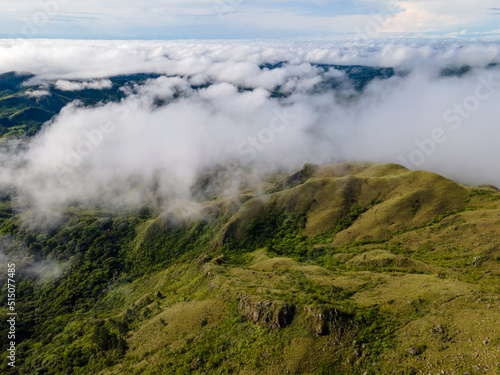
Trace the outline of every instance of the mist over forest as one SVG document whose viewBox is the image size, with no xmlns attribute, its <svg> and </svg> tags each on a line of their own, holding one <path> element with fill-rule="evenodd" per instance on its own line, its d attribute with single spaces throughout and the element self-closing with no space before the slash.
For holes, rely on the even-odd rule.
<svg viewBox="0 0 500 375">
<path fill-rule="evenodd" d="M 138 42 L 22 40 L 3 40 L 0 44 L 0 72 L 16 72 L 20 85 L 13 95 L 19 101 L 47 110 L 29 134 L 18 130 L 19 137 L 3 137 L 1 147 L 0 185 L 18 196 L 19 207 L 36 207 L 50 213 L 72 202 L 94 202 L 117 207 L 140 205 L 153 196 L 164 201 L 193 201 L 193 187 L 202 172 L 223 171 L 215 183 L 218 190 L 236 191 L 244 185 L 276 171 L 292 171 L 307 163 L 321 164 L 351 160 L 397 163 L 409 168 L 436 172 L 470 185 L 500 184 L 496 163 L 498 130 L 496 112 L 500 81 L 499 69 L 500 47 L 496 43 L 443 39 L 388 40 L 317 42 L 212 41 Z"/>
</svg>

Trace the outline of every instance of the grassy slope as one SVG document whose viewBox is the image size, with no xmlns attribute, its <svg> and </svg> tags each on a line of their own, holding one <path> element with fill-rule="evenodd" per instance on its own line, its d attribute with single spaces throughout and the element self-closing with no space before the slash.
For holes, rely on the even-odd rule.
<svg viewBox="0 0 500 375">
<path fill-rule="evenodd" d="M 490 188 L 469 188 L 431 173 L 409 171 L 399 166 L 346 163 L 326 167 L 307 166 L 295 175 L 275 177 L 265 183 L 270 194 L 250 199 L 240 206 L 221 199 L 206 203 L 212 221 L 174 226 L 150 213 L 109 219 L 110 213 L 74 213 L 73 227 L 62 227 L 44 239 L 31 239 L 30 249 L 40 245 L 42 254 L 58 253 L 61 261 L 67 258 L 72 265 L 59 280 L 42 284 L 32 281 L 33 306 L 26 306 L 25 316 L 38 318 L 40 327 L 28 333 L 21 349 L 25 373 L 186 374 L 192 373 L 281 374 L 405 374 L 420 373 L 477 374 L 499 372 L 500 319 L 498 312 L 500 253 L 498 229 L 500 193 Z M 78 260 L 65 256 L 67 237 L 89 243 Z M 17 227 L 15 215 L 1 222 L 2 232 L 26 242 L 27 234 Z M 294 309 L 294 316 L 276 328 L 291 305 Z M 74 290 L 77 276 L 89 292 Z M 107 328 L 109 334 L 96 335 L 96 324 Z M 69 308 L 57 313 L 54 300 Z M 42 310 L 51 310 L 53 315 L 43 315 Z M 57 316 L 57 329 L 51 321 Z M 98 278 L 101 269 L 108 273 Z"/>
</svg>

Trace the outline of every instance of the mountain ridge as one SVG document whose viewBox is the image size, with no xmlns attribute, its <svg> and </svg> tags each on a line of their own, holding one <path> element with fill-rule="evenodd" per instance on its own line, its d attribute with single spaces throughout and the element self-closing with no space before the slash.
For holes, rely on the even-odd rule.
<svg viewBox="0 0 500 375">
<path fill-rule="evenodd" d="M 0 228 L 5 255 L 17 259 L 19 270 L 19 373 L 70 374 L 166 373 L 179 374 L 211 373 L 264 374 L 364 374 L 379 373 L 412 374 L 439 370 L 453 375 L 498 368 L 495 346 L 500 345 L 500 325 L 495 307 L 500 307 L 500 237 L 496 232 L 500 219 L 500 193 L 492 187 L 467 187 L 430 172 L 408 170 L 400 165 L 355 162 L 318 166 L 309 164 L 295 173 L 270 176 L 261 183 L 269 193 L 247 190 L 198 203 L 204 213 L 175 218 L 150 209 L 124 213 L 74 207 L 63 213 L 64 220 L 50 230 L 29 227 L 15 211 L 10 197 L 1 202 Z M 2 301 L 6 298 L 6 288 L 2 284 Z"/>
</svg>

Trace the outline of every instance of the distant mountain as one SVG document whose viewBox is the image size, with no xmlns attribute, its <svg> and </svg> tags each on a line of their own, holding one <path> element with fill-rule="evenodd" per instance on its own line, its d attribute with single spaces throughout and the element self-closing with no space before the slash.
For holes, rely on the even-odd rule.
<svg viewBox="0 0 500 375">
<path fill-rule="evenodd" d="M 9 72 L 0 75 L 0 137 L 8 137 L 25 135 L 30 136 L 36 134 L 45 122 L 57 115 L 64 106 L 73 101 L 78 100 L 85 106 L 94 106 L 98 104 L 122 100 L 126 95 L 120 88 L 137 84 L 142 85 L 149 79 L 159 78 L 159 74 L 136 74 L 112 77 L 108 78 L 112 83 L 112 88 L 99 90 L 93 89 L 87 89 L 75 91 L 64 91 L 57 89 L 53 82 L 46 82 L 38 86 L 32 79 L 36 77 L 29 73 L 22 73 Z M 394 73 L 392 69 L 352 66 L 316 65 L 316 67 L 325 71 L 329 69 L 336 69 L 346 73 L 350 83 L 356 90 L 360 91 L 374 78 L 383 79 L 391 77 Z M 346 80 L 337 78 L 330 78 L 315 87 L 319 91 L 326 89 L 346 89 Z M 277 89 L 271 93 L 272 97 L 280 98 L 285 95 Z M 279 64 L 272 66 L 264 65 L 260 69 L 270 69 L 279 68 Z M 191 86 L 195 90 L 208 87 L 209 85 Z M 252 90 L 240 86 L 240 90 Z M 161 99 L 157 104 L 162 105 Z M 44 91 L 43 95 L 39 91 Z"/>
<path fill-rule="evenodd" d="M 35 76 L 31 74 L 19 74 L 12 72 L 0 75 L 0 137 L 5 137 L 25 135 L 30 136 L 39 131 L 43 124 L 59 113 L 64 106 L 78 99 L 84 106 L 91 106 L 112 101 L 118 101 L 125 97 L 125 93 L 119 89 L 126 84 L 143 83 L 148 79 L 159 77 L 154 74 L 138 74 L 126 76 L 119 76 L 110 78 L 113 84 L 111 88 L 102 90 L 88 89 L 76 91 L 63 91 L 56 88 L 53 84 L 33 85 L 29 83 Z M 45 95 L 37 96 L 29 96 L 36 92 L 44 91 Z"/>
</svg>

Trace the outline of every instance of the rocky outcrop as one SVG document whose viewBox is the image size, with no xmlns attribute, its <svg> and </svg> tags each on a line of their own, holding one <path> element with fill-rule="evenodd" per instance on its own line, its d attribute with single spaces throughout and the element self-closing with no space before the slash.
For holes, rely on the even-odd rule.
<svg viewBox="0 0 500 375">
<path fill-rule="evenodd" d="M 319 165 L 312 164 L 306 163 L 301 170 L 294 173 L 288 177 L 283 185 L 283 188 L 288 188 L 296 186 L 305 182 L 314 175 L 315 172 L 319 169 Z"/>
<path fill-rule="evenodd" d="M 331 331 L 340 317 L 337 309 L 329 307 L 315 307 L 305 306 L 304 309 L 308 314 L 306 319 L 311 323 L 312 327 L 315 332 L 317 336 L 328 335 Z"/>
<path fill-rule="evenodd" d="M 259 323 L 263 326 L 270 329 L 283 328 L 289 325 L 293 321 L 295 313 L 295 306 L 284 302 L 270 301 L 254 298 L 246 296 L 247 297 L 241 297 L 238 307 L 239 313 L 246 319 L 255 323 Z"/>
<path fill-rule="evenodd" d="M 239 296 L 238 312 L 247 320 L 255 323 L 259 323 L 264 327 L 269 329 L 284 328 L 292 323 L 296 315 L 297 309 L 295 305 L 279 301 L 269 301 L 253 296 L 244 296 Z M 330 307 L 318 307 L 304 306 L 305 316 L 306 321 L 309 322 L 317 336 L 329 335 L 336 327 L 340 329 L 341 314 L 337 309 Z"/>
</svg>

